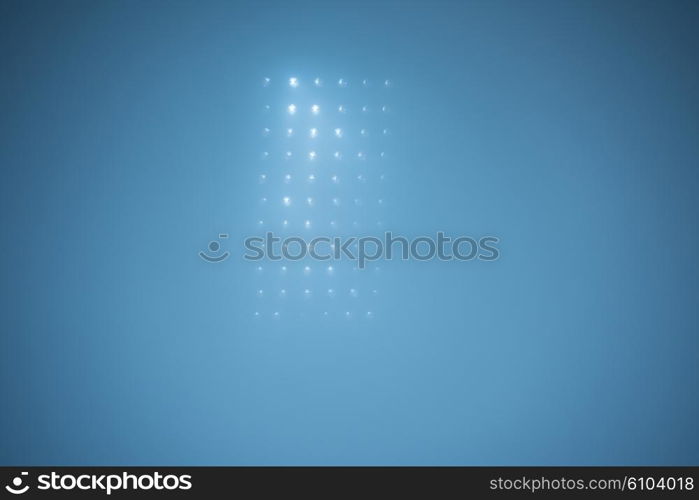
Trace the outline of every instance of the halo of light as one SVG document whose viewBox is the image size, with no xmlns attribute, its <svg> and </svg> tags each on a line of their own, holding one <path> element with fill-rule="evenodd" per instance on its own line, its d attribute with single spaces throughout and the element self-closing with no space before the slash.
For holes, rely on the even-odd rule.
<svg viewBox="0 0 699 500">
<path fill-rule="evenodd" d="M 314 151 L 310 151 L 309 154 L 309 159 L 311 160 L 315 160 L 317 156 L 317 153 Z"/>
<path fill-rule="evenodd" d="M 367 105 L 363 105 L 361 109 L 363 113 L 364 112 L 365 113 L 369 111 L 369 107 Z"/>
<path fill-rule="evenodd" d="M 340 78 L 338 81 L 338 86 L 341 88 L 346 88 L 348 84 L 347 80 L 343 79 L 345 78 Z"/>
<path fill-rule="evenodd" d="M 319 77 L 316 77 L 314 80 L 314 85 L 317 87 L 322 87 L 323 82 L 322 81 Z"/>
<path fill-rule="evenodd" d="M 286 196 L 282 198 L 282 202 L 284 206 L 288 206 L 287 207 L 291 205 L 291 201 L 290 197 Z"/>
<path fill-rule="evenodd" d="M 289 159 L 293 156 L 291 151 L 287 151 L 286 153 L 285 151 L 285 159 Z"/>
<path fill-rule="evenodd" d="M 332 182 L 336 184 L 340 183 L 339 182 L 339 177 L 337 175 L 333 175 L 331 178 Z"/>
<path fill-rule="evenodd" d="M 262 83 L 263 87 L 268 87 L 271 83 L 271 79 L 268 77 L 264 77 Z"/>
<path fill-rule="evenodd" d="M 316 128 L 311 128 L 309 132 L 310 139 L 311 138 L 317 138 L 318 134 L 318 129 Z"/>
<path fill-rule="evenodd" d="M 335 128 L 334 131 L 335 136 L 338 138 L 342 138 L 344 133 L 342 129 L 340 128 Z"/>
<path fill-rule="evenodd" d="M 338 108 L 338 112 L 342 113 L 346 113 L 346 107 L 343 105 L 339 105 Z"/>
<path fill-rule="evenodd" d="M 339 151 L 335 151 L 333 154 L 333 156 L 334 158 L 340 160 L 342 156 L 340 152 Z"/>
<path fill-rule="evenodd" d="M 284 177 L 284 182 L 288 184 L 289 183 L 291 182 L 291 178 L 292 178 L 290 174 L 286 174 Z"/>
<path fill-rule="evenodd" d="M 313 206 L 315 202 L 315 201 L 312 197 L 308 197 L 306 200 L 306 201 L 309 206 Z"/>
<path fill-rule="evenodd" d="M 265 174 L 260 174 L 259 178 L 259 182 L 261 183 L 265 183 L 267 179 L 267 175 Z"/>
<path fill-rule="evenodd" d="M 311 270 L 310 266 L 305 266 L 303 271 L 305 275 L 309 275 L 311 271 Z"/>
<path fill-rule="evenodd" d="M 293 128 L 288 128 L 286 131 L 286 136 L 288 137 L 292 137 L 294 135 L 294 131 Z"/>
<path fill-rule="evenodd" d="M 309 174 L 308 179 L 309 182 L 314 182 L 316 179 L 315 175 L 313 174 Z"/>
<path fill-rule="evenodd" d="M 295 104 L 290 104 L 287 108 L 288 113 L 291 115 L 295 114 L 297 109 L 297 108 Z"/>
<path fill-rule="evenodd" d="M 265 127 L 262 131 L 262 135 L 266 137 L 269 136 L 270 132 L 271 132 L 269 128 Z"/>
<path fill-rule="evenodd" d="M 293 77 L 289 78 L 289 86 L 293 88 L 297 88 L 299 86 L 299 82 L 297 77 Z"/>
<path fill-rule="evenodd" d="M 310 220 L 306 220 L 304 223 L 304 227 L 307 229 L 310 229 L 311 225 L 311 221 Z"/>
<path fill-rule="evenodd" d="M 314 103 L 311 107 L 311 110 L 312 114 L 317 115 L 319 114 L 320 110 L 320 109 L 319 105 L 315 104 Z"/>
</svg>

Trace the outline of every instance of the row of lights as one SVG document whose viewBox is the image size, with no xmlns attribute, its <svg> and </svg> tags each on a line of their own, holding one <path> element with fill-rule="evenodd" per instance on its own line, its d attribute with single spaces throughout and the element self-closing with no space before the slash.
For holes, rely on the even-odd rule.
<svg viewBox="0 0 699 500">
<path fill-rule="evenodd" d="M 258 178 L 260 184 L 268 183 L 267 182 L 269 178 L 267 174 L 260 174 Z M 285 174 L 283 177 L 283 182 L 287 184 L 291 183 L 293 178 L 291 174 Z M 340 184 L 340 179 L 338 175 L 331 175 L 330 178 L 331 182 L 335 184 Z M 312 183 L 317 180 L 316 174 L 309 174 L 306 178 L 307 181 Z M 362 174 L 356 175 L 356 180 L 363 183 L 367 181 L 367 178 Z M 386 175 L 382 174 L 378 177 L 380 181 L 385 181 L 385 176 Z"/>
<path fill-rule="evenodd" d="M 313 150 L 311 150 L 306 154 L 306 158 L 313 161 L 319 159 L 319 153 Z M 356 152 L 356 158 L 360 160 L 365 160 L 369 157 L 367 153 L 363 151 Z M 339 151 L 334 151 L 331 156 L 336 160 L 340 160 L 344 158 L 343 152 Z M 282 154 L 284 159 L 291 159 L 295 156 L 292 151 L 286 151 Z M 265 160 L 271 157 L 270 153 L 267 151 L 262 151 L 262 159 Z M 384 152 L 380 152 L 377 156 L 382 159 L 386 156 Z"/>
<path fill-rule="evenodd" d="M 287 105 L 287 110 L 288 114 L 293 115 L 297 114 L 298 108 L 294 103 Z M 319 115 L 321 110 L 320 106 L 318 104 L 314 104 L 310 106 L 311 114 L 315 115 Z M 345 113 L 349 110 L 344 104 L 341 104 L 336 108 L 338 113 Z M 360 108 L 363 113 L 368 113 L 371 109 L 369 105 L 364 105 Z M 379 108 L 382 113 L 388 113 L 389 109 L 387 105 L 383 105 Z M 266 112 L 267 111 L 271 111 L 271 105 L 267 104 L 264 108 Z"/>
<path fill-rule="evenodd" d="M 292 199 L 288 196 L 284 196 L 281 200 L 283 206 L 288 207 L 292 205 Z M 304 204 L 313 207 L 316 203 L 316 199 L 312 197 L 308 197 L 304 200 Z M 362 206 L 364 203 L 363 199 L 359 198 L 354 198 L 353 203 L 357 206 Z M 341 206 L 341 199 L 336 197 L 331 199 L 334 206 Z M 265 204 L 269 201 L 267 197 L 263 197 L 259 200 L 261 204 Z M 381 206 L 384 205 L 384 200 L 381 198 L 377 199 L 377 204 Z"/>
<path fill-rule="evenodd" d="M 304 228 L 309 229 L 313 228 L 313 223 L 309 220 L 305 220 L 303 223 Z M 332 220 L 327 224 L 333 229 L 338 229 L 338 224 L 336 220 Z M 289 228 L 290 223 L 286 218 L 280 222 L 283 228 Z M 360 224 L 358 221 L 352 221 L 352 228 L 359 228 Z M 266 224 L 264 220 L 258 220 L 257 225 L 260 227 L 264 227 Z M 383 221 L 377 221 L 375 225 L 379 228 L 383 227 Z"/>
<path fill-rule="evenodd" d="M 345 136 L 345 131 L 341 128 L 336 128 L 332 130 L 332 135 L 337 138 L 341 138 Z M 311 138 L 318 138 L 320 133 L 318 128 L 314 127 L 309 129 L 308 136 Z M 295 130 L 292 128 L 287 128 L 284 135 L 289 138 L 293 137 L 295 134 Z M 262 129 L 262 137 L 269 137 L 271 134 L 271 129 L 267 127 Z M 369 130 L 363 127 L 360 131 L 360 136 L 365 137 L 369 136 Z M 386 127 L 381 130 L 381 134 L 385 136 L 389 135 L 389 131 Z"/>
<path fill-rule="evenodd" d="M 300 81 L 298 77 L 290 77 L 288 80 L 288 86 L 292 88 L 298 88 L 300 85 Z M 336 85 L 340 88 L 345 88 L 349 86 L 349 81 L 344 78 L 339 78 Z M 324 86 L 324 81 L 319 77 L 315 77 L 312 82 L 313 86 L 319 88 Z M 264 87 L 269 87 L 272 83 L 272 79 L 268 77 L 264 77 L 262 83 Z M 382 83 L 382 87 L 389 88 L 393 86 L 392 81 L 389 79 L 385 79 Z M 362 87 L 367 88 L 371 86 L 371 82 L 367 79 L 363 79 L 361 82 Z"/>
</svg>

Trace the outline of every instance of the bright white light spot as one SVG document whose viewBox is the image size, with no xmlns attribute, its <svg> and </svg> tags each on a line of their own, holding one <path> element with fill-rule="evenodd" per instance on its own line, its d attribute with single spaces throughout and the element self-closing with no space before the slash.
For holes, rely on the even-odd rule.
<svg viewBox="0 0 699 500">
<path fill-rule="evenodd" d="M 275 318 L 279 318 L 280 314 L 278 311 L 276 311 L 273 313 L 273 317 Z"/>
<path fill-rule="evenodd" d="M 373 313 L 371 311 L 367 311 L 366 314 L 367 319 L 372 319 L 373 317 Z"/>
<path fill-rule="evenodd" d="M 285 154 L 285 158 L 288 159 L 290 159 L 292 157 L 292 153 L 291 151 L 287 151 Z"/>
<path fill-rule="evenodd" d="M 264 295 L 264 291 L 261 289 L 260 288 L 257 292 L 257 295 L 260 297 Z"/>
<path fill-rule="evenodd" d="M 363 136 L 367 136 L 368 134 L 367 130 L 366 129 L 362 129 L 361 128 L 360 133 Z"/>
<path fill-rule="evenodd" d="M 392 87 L 392 81 L 389 79 L 387 79 L 384 81 L 384 85 L 387 89 L 388 88 Z"/>
<path fill-rule="evenodd" d="M 331 178 L 332 182 L 336 184 L 339 183 L 339 179 L 337 175 L 333 175 Z"/>
<path fill-rule="evenodd" d="M 268 136 L 270 133 L 270 129 L 265 127 L 262 132 L 263 136 Z"/>
<path fill-rule="evenodd" d="M 328 266 L 327 271 L 329 274 L 333 274 L 334 273 L 334 269 L 333 266 Z"/>
<path fill-rule="evenodd" d="M 256 311 L 255 313 L 254 311 L 254 315 L 255 317 L 259 317 L 260 315 L 260 313 Z"/>
<path fill-rule="evenodd" d="M 267 175 L 265 174 L 261 174 L 259 177 L 259 181 L 260 183 L 264 183 L 266 181 L 267 177 Z"/>
<path fill-rule="evenodd" d="M 293 115 L 294 114 L 295 114 L 297 109 L 295 104 L 290 104 L 287 109 L 289 114 Z"/>
<path fill-rule="evenodd" d="M 309 159 L 311 160 L 315 160 L 317 156 L 317 153 L 315 151 L 311 151 L 310 153 L 309 151 Z"/>
<path fill-rule="evenodd" d="M 299 85 L 298 79 L 296 77 L 293 77 L 289 78 L 289 86 L 293 88 L 297 88 Z"/>
<path fill-rule="evenodd" d="M 333 155 L 335 159 L 341 159 L 341 153 L 339 151 L 335 151 Z"/>
<path fill-rule="evenodd" d="M 387 113 L 388 111 L 388 107 L 385 105 L 384 104 L 381 108 L 382 112 Z"/>
<path fill-rule="evenodd" d="M 311 291 L 309 289 L 305 289 L 304 292 L 304 296 L 309 296 L 311 295 Z"/>
<path fill-rule="evenodd" d="M 314 174 L 310 174 L 308 177 L 308 181 L 310 182 L 314 182 L 316 179 L 316 178 Z"/>
<path fill-rule="evenodd" d="M 309 134 L 310 138 L 316 138 L 318 135 L 318 129 L 316 128 L 311 128 Z"/>
<path fill-rule="evenodd" d="M 284 182 L 286 183 L 290 183 L 291 181 L 291 176 L 290 174 L 286 174 L 284 177 Z"/>
<path fill-rule="evenodd" d="M 351 297 L 355 298 L 358 297 L 358 291 L 356 289 L 352 288 L 349 292 Z"/>
<path fill-rule="evenodd" d="M 369 82 L 368 79 L 363 79 L 362 81 L 362 85 L 365 87 L 368 87 L 369 86 Z"/>
<path fill-rule="evenodd" d="M 267 198 L 266 197 L 262 197 L 260 200 L 261 205 L 262 204 L 265 204 L 267 202 Z"/>
<path fill-rule="evenodd" d="M 269 152 L 266 152 L 266 151 L 262 153 L 262 158 L 263 160 L 268 158 L 269 156 Z"/>
<path fill-rule="evenodd" d="M 363 160 L 365 159 L 365 153 L 363 152 L 358 152 L 357 155 L 358 159 Z"/>
<path fill-rule="evenodd" d="M 323 82 L 322 81 L 319 77 L 316 77 L 314 80 L 314 85 L 317 87 L 321 87 Z"/>
<path fill-rule="evenodd" d="M 316 115 L 319 114 L 320 109 L 319 105 L 315 104 L 311 106 L 311 112 Z"/>
<path fill-rule="evenodd" d="M 287 221 L 289 220 L 284 220 L 283 219 L 282 224 L 284 227 L 288 227 L 289 222 Z"/>
<path fill-rule="evenodd" d="M 382 158 L 382 160 L 385 156 L 385 152 L 380 152 L 380 158 Z"/>
<path fill-rule="evenodd" d="M 262 84 L 264 87 L 268 87 L 271 83 L 271 79 L 269 77 L 265 77 Z"/>
<path fill-rule="evenodd" d="M 312 197 L 308 197 L 306 201 L 309 206 L 313 206 L 314 204 L 314 199 Z"/>
<path fill-rule="evenodd" d="M 388 129 L 383 129 L 382 131 L 383 135 L 388 135 L 389 133 Z"/>
<path fill-rule="evenodd" d="M 263 270 L 262 266 L 257 266 L 257 268 L 256 268 L 258 272 L 261 272 Z"/>
<path fill-rule="evenodd" d="M 309 229 L 311 226 L 311 222 L 310 220 L 306 220 L 304 223 L 304 227 L 307 229 Z"/>
<path fill-rule="evenodd" d="M 365 113 L 369 111 L 369 107 L 366 105 L 363 105 L 361 109 L 363 110 L 361 111 Z"/>
<path fill-rule="evenodd" d="M 332 202 L 334 206 L 338 206 L 340 205 L 340 201 L 339 198 L 334 198 L 333 197 Z"/>
<path fill-rule="evenodd" d="M 265 112 L 266 111 L 270 111 L 271 110 L 271 106 L 268 104 L 267 103 L 264 107 Z"/>
<path fill-rule="evenodd" d="M 333 130 L 336 137 L 341 138 L 343 135 L 343 131 L 341 128 L 337 128 Z"/>
<path fill-rule="evenodd" d="M 288 128 L 286 132 L 286 136 L 288 137 L 292 137 L 294 133 L 294 132 L 292 128 Z"/>
<path fill-rule="evenodd" d="M 258 224 L 259 226 L 263 226 L 264 225 L 264 221 L 262 220 L 258 220 Z"/>
<path fill-rule="evenodd" d="M 348 83 L 345 79 L 341 78 L 338 81 L 338 86 L 342 88 L 343 88 L 347 87 Z"/>
<path fill-rule="evenodd" d="M 287 267 L 286 266 L 282 266 L 281 269 L 282 273 L 286 272 L 287 271 Z"/>
<path fill-rule="evenodd" d="M 285 206 L 290 206 L 291 202 L 290 198 L 288 196 L 284 196 L 286 197 L 283 197 L 282 201 L 284 205 Z"/>
<path fill-rule="evenodd" d="M 333 297 L 335 296 L 335 292 L 334 289 L 330 288 L 327 292 L 328 296 Z"/>
<path fill-rule="evenodd" d="M 304 274 L 306 274 L 306 275 L 310 274 L 311 270 L 310 266 L 305 266 L 304 269 Z"/>
<path fill-rule="evenodd" d="M 351 319 L 351 313 L 348 311 L 345 312 L 345 316 L 347 319 Z"/>
<path fill-rule="evenodd" d="M 286 297 L 286 291 L 285 289 L 281 289 L 280 292 L 280 296 L 282 297 Z"/>
<path fill-rule="evenodd" d="M 343 105 L 339 105 L 338 108 L 338 112 L 343 113 L 347 112 L 346 111 L 346 107 Z"/>
</svg>

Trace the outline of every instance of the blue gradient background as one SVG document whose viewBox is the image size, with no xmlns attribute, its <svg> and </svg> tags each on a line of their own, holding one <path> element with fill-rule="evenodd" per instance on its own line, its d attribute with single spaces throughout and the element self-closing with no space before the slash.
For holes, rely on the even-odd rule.
<svg viewBox="0 0 699 500">
<path fill-rule="evenodd" d="M 384 2 L 0 2 L 0 275 L 0 464 L 699 464 L 698 168 L 699 138 L 699 5 L 695 2 L 606 1 Z M 408 234 L 437 231 L 500 236 L 501 259 L 494 263 L 393 263 L 375 320 L 363 322 L 254 321 L 250 265 L 242 261 L 240 242 L 254 216 L 252 184 L 257 145 L 253 139 L 261 77 L 268 76 L 391 77 L 397 121 L 390 229 Z M 230 232 L 233 257 L 218 266 L 202 263 L 196 253 L 220 232 Z"/>
</svg>

